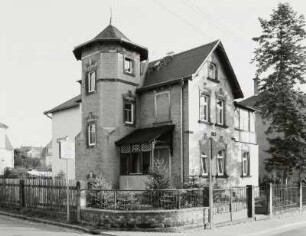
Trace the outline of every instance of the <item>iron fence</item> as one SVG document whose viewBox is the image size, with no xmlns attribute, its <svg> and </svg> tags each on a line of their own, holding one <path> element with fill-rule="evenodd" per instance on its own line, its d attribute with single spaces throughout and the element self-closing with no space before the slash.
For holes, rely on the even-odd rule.
<svg viewBox="0 0 306 236">
<path fill-rule="evenodd" d="M 288 209 L 293 208 L 298 208 L 300 205 L 300 187 L 296 185 L 274 185 L 272 188 L 272 201 L 273 211 L 279 211 Z"/>
<path fill-rule="evenodd" d="M 137 210 L 170 209 L 176 209 L 208 206 L 208 189 L 177 189 L 155 190 L 112 190 L 89 189 L 87 192 L 87 206 L 94 208 L 114 210 L 126 210 L 128 211 Z"/>
<path fill-rule="evenodd" d="M 269 210 L 269 186 L 257 186 L 255 187 L 254 188 L 254 193 L 255 209 L 255 213 L 258 214 L 268 214 Z"/>
</svg>

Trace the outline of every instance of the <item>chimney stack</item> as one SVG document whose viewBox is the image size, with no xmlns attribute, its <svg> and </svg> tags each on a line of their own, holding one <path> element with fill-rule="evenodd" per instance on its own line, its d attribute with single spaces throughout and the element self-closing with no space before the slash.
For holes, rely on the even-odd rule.
<svg viewBox="0 0 306 236">
<path fill-rule="evenodd" d="M 259 79 L 260 78 L 256 77 L 253 79 L 254 83 L 254 95 L 257 95 L 259 91 Z"/>
</svg>

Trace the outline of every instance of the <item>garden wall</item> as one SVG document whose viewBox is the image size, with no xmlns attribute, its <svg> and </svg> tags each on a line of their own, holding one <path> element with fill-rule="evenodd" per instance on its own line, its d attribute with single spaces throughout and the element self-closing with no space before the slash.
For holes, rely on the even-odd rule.
<svg viewBox="0 0 306 236">
<path fill-rule="evenodd" d="M 208 222 L 208 218 L 209 208 L 204 207 L 200 207 L 196 208 L 183 209 L 169 210 L 161 210 L 139 211 L 130 211 L 110 210 L 106 210 L 87 208 L 81 210 L 81 221 L 83 224 L 87 224 L 107 229 L 111 229 L 114 228 L 124 230 L 158 230 L 175 231 L 177 227 L 183 226 L 185 228 L 201 228 L 205 227 Z"/>
</svg>

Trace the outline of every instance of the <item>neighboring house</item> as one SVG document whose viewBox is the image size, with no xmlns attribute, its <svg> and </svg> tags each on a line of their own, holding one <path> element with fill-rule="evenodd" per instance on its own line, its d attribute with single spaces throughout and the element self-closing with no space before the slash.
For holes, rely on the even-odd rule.
<svg viewBox="0 0 306 236">
<path fill-rule="evenodd" d="M 148 49 L 131 41 L 116 28 L 111 24 L 93 39 L 75 48 L 74 53 L 77 60 L 81 60 L 82 64 L 81 97 L 78 98 L 82 103 L 79 113 L 80 117 L 80 133 L 76 138 L 76 154 L 75 171 L 77 180 L 102 173 L 105 179 L 120 189 L 144 189 L 149 170 L 156 159 L 163 159 L 169 170 L 172 186 L 179 187 L 191 176 L 199 176 L 204 181 L 208 181 L 209 167 L 209 158 L 212 154 L 212 173 L 214 182 L 220 185 L 231 185 L 235 186 L 251 184 L 258 185 L 258 149 L 254 127 L 254 109 L 235 102 L 235 99 L 243 98 L 243 93 L 221 42 L 217 41 L 176 54 L 171 54 L 159 60 L 148 62 Z M 208 144 L 212 137 L 212 146 Z M 63 127 L 69 123 L 68 118 Z"/>
<path fill-rule="evenodd" d="M 4 172 L 4 169 L 7 168 L 14 168 L 14 150 L 12 146 L 6 133 L 6 131 L 8 127 L 4 124 L 0 123 L 0 174 L 1 176 Z"/>
<path fill-rule="evenodd" d="M 43 148 L 41 147 L 25 146 L 21 146 L 20 149 L 20 151 L 23 155 L 24 156 L 28 158 L 41 158 L 42 154 L 42 152 Z"/>
<path fill-rule="evenodd" d="M 53 177 L 55 177 L 62 172 L 66 173 L 66 160 L 60 159 L 59 141 L 67 139 L 74 141 L 76 136 L 80 133 L 81 129 L 81 96 L 79 95 L 63 103 L 48 111 L 43 113 L 52 119 L 52 159 L 51 163 L 52 169 L 52 173 Z M 75 160 L 68 160 L 69 175 L 69 179 L 75 179 Z"/>
<path fill-rule="evenodd" d="M 52 139 L 43 149 L 42 154 L 43 162 L 42 164 L 47 167 L 52 167 L 52 162 L 51 164 L 52 158 Z"/>
</svg>

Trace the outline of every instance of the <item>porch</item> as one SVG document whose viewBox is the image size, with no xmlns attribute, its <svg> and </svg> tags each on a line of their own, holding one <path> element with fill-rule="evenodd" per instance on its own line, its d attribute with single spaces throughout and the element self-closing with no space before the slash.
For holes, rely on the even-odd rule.
<svg viewBox="0 0 306 236">
<path fill-rule="evenodd" d="M 157 159 L 162 160 L 169 170 L 169 177 L 171 177 L 171 161 L 173 152 L 172 151 L 172 133 L 174 129 L 175 125 L 165 125 L 161 126 L 139 129 L 124 137 L 116 142 L 116 145 L 119 146 L 120 152 L 120 166 L 119 189 L 129 189 L 142 190 L 146 188 L 146 183 L 148 180 L 150 167 L 152 167 Z"/>
</svg>

